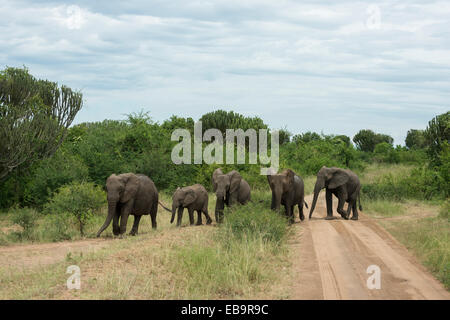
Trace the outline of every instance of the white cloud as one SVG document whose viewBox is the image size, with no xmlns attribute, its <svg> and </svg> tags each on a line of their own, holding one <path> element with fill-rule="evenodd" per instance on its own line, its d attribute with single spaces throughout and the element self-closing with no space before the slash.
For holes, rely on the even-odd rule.
<svg viewBox="0 0 450 320">
<path fill-rule="evenodd" d="M 19 1 L 5 0 L 0 3 L 0 61 L 3 66 L 28 66 L 35 76 L 58 81 L 83 91 L 87 107 L 81 111 L 76 121 L 93 121 L 108 118 L 123 118 L 123 114 L 147 108 L 158 121 L 175 114 L 197 117 L 213 108 L 228 106 L 239 112 L 261 116 L 273 127 L 287 126 L 293 132 L 312 130 L 353 135 L 359 129 L 368 127 L 392 134 L 400 144 L 408 128 L 423 127 L 432 116 L 448 110 L 450 79 L 450 6 L 447 2 L 433 1 L 425 3 L 388 0 L 377 2 L 380 12 L 379 28 L 368 28 L 369 6 L 373 2 L 357 1 L 328 2 L 264 1 L 166 1 L 96 2 L 79 0 L 68 3 L 57 1 Z"/>
</svg>

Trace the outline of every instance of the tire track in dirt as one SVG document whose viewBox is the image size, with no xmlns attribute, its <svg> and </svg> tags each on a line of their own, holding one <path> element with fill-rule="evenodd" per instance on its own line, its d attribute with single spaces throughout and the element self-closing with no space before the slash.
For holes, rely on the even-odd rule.
<svg viewBox="0 0 450 320">
<path fill-rule="evenodd" d="M 339 218 L 334 220 L 324 220 L 326 213 L 326 207 L 324 199 L 319 199 L 313 218 L 295 225 L 295 245 L 291 245 L 291 251 L 294 258 L 294 272 L 295 282 L 292 288 L 292 299 L 400 299 L 450 299 L 450 294 L 402 245 L 372 219 L 362 214 L 359 221 L 344 220 Z M 370 290 L 367 286 L 367 280 L 370 275 L 365 272 L 370 265 L 377 265 L 381 271 L 381 289 Z M 312 196 L 307 196 L 307 202 L 311 203 Z"/>
</svg>

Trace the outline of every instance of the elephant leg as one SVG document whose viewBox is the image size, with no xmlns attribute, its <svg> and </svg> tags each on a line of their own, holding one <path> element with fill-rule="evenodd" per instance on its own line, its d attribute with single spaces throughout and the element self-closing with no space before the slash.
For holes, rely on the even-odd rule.
<svg viewBox="0 0 450 320">
<path fill-rule="evenodd" d="M 135 215 L 134 218 L 133 226 L 131 232 L 130 230 L 130 235 L 134 236 L 138 234 L 138 229 L 140 220 L 142 216 L 140 215 Z"/>
<path fill-rule="evenodd" d="M 337 211 L 343 218 L 346 218 L 347 216 L 347 212 L 344 210 L 345 200 L 341 198 L 339 198 L 338 206 Z M 350 204 L 349 205 L 351 208 Z"/>
<path fill-rule="evenodd" d="M 194 210 L 189 208 L 188 209 L 189 218 L 190 222 L 190 225 L 194 225 Z"/>
<path fill-rule="evenodd" d="M 228 202 L 228 205 L 231 206 L 235 204 L 238 200 L 238 191 L 234 192 L 229 194 Z"/>
<path fill-rule="evenodd" d="M 332 193 L 330 190 L 326 189 L 326 201 L 327 217 L 324 219 L 329 220 L 333 219 L 332 202 Z"/>
<path fill-rule="evenodd" d="M 298 204 L 299 213 L 299 217 L 301 221 L 303 221 L 305 217 L 304 218 L 303 205 L 303 200 L 301 204 Z"/>
<path fill-rule="evenodd" d="M 353 207 L 353 203 L 351 202 L 349 202 L 347 210 L 345 214 L 341 216 L 345 219 L 348 220 L 349 217 Z"/>
<path fill-rule="evenodd" d="M 293 223 L 292 218 L 293 218 L 292 211 L 293 206 L 287 203 L 284 205 L 285 209 L 285 214 L 289 222 L 289 223 Z"/>
<path fill-rule="evenodd" d="M 156 230 L 157 228 L 157 219 L 158 203 L 157 199 L 156 199 L 151 209 L 150 210 L 150 216 L 152 225 L 152 229 Z"/>
<path fill-rule="evenodd" d="M 342 191 L 338 193 L 338 205 L 337 212 L 344 218 L 348 217 L 347 216 L 347 212 L 344 210 L 344 206 L 347 199 L 347 193 Z M 349 205 L 351 208 L 351 202 L 350 200 Z"/>
<path fill-rule="evenodd" d="M 183 207 L 179 207 L 178 209 L 177 222 L 177 227 L 180 227 L 181 225 L 184 208 Z"/>
<path fill-rule="evenodd" d="M 127 210 L 123 210 L 122 215 L 121 213 L 120 224 L 120 235 L 121 235 L 125 234 L 126 230 L 128 217 L 130 215 L 125 211 Z"/>
<path fill-rule="evenodd" d="M 202 212 L 201 210 L 197 210 L 197 221 L 196 225 L 202 225 Z"/>
<path fill-rule="evenodd" d="M 295 222 L 294 211 L 294 205 L 292 205 L 290 206 L 289 219 L 290 223 L 294 223 Z"/>
<path fill-rule="evenodd" d="M 352 218 L 350 219 L 354 220 L 358 220 L 358 211 L 356 201 L 355 199 L 353 206 L 353 211 Z"/>
<path fill-rule="evenodd" d="M 217 223 L 222 223 L 223 221 L 223 206 L 220 205 L 218 200 L 216 201 L 215 214 L 215 218 Z"/>
<path fill-rule="evenodd" d="M 203 212 L 207 220 L 206 224 L 208 224 L 208 225 L 212 223 L 212 220 L 208 213 L 208 210 L 206 209 L 204 209 Z"/>
</svg>

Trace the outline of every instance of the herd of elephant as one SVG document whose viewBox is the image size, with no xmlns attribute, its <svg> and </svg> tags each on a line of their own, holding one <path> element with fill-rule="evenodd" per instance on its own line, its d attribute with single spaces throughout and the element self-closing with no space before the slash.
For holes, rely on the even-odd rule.
<svg viewBox="0 0 450 320">
<path fill-rule="evenodd" d="M 130 235 L 137 235 L 141 215 L 150 215 L 153 229 L 157 228 L 156 217 L 159 203 L 165 210 L 172 212 L 171 223 L 173 223 L 177 212 L 177 226 L 181 225 L 184 208 L 188 210 L 191 225 L 194 225 L 194 211 L 198 215 L 196 225 L 202 225 L 202 213 L 206 218 L 206 223 L 211 224 L 212 220 L 208 212 L 208 193 L 204 186 L 197 184 L 181 188 L 177 188 L 172 197 L 172 210 L 168 209 L 159 201 L 157 188 L 150 178 L 141 174 L 126 173 L 117 175 L 113 174 L 106 181 L 108 212 L 107 218 L 97 234 L 97 238 L 109 225 L 113 220 L 113 235 L 123 235 L 126 231 L 127 221 L 130 214 L 134 215 L 134 220 Z M 319 170 L 314 190 L 314 196 L 309 215 L 310 219 L 315 208 L 320 191 L 326 188 L 326 197 L 327 219 L 333 219 L 332 198 L 333 194 L 339 199 L 337 211 L 344 219 L 348 219 L 352 211 L 352 220 L 358 220 L 357 200 L 359 200 L 359 210 L 362 210 L 360 202 L 360 192 L 361 186 L 358 176 L 349 170 L 334 167 L 330 168 L 324 166 Z M 285 208 L 285 213 L 291 223 L 294 223 L 294 207 L 298 206 L 300 220 L 304 220 L 303 206 L 308 207 L 304 199 L 304 181 L 291 170 L 287 169 L 280 173 L 266 176 L 272 192 L 271 210 L 279 210 L 282 204 Z M 223 211 L 226 206 L 231 206 L 236 203 L 245 204 L 251 201 L 251 188 L 247 181 L 235 170 L 224 174 L 219 167 L 213 172 L 211 181 L 213 189 L 216 195 L 215 218 L 217 223 L 223 222 Z M 347 201 L 349 207 L 344 211 L 344 205 Z"/>
</svg>

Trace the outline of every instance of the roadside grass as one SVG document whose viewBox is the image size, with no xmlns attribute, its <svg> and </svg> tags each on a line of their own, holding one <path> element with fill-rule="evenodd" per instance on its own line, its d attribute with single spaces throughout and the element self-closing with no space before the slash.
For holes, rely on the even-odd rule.
<svg viewBox="0 0 450 320">
<path fill-rule="evenodd" d="M 404 204 L 385 199 L 377 199 L 373 200 L 365 199 L 363 203 L 364 214 L 367 212 L 375 217 L 379 216 L 384 217 L 390 217 L 404 215 L 406 211 Z"/>
<path fill-rule="evenodd" d="M 391 164 L 377 163 L 373 163 L 366 167 L 363 172 L 358 172 L 359 177 L 362 184 L 373 184 L 379 182 L 380 178 L 387 175 L 391 175 L 395 177 L 399 177 L 409 175 L 416 166 L 415 165 L 399 164 Z"/>
<path fill-rule="evenodd" d="M 5 213 L 0 216 L 0 245 L 12 245 L 18 243 L 41 243 L 56 242 L 68 240 L 72 241 L 95 237 L 98 230 L 105 221 L 107 214 L 107 207 L 103 207 L 99 213 L 92 216 L 88 221 L 85 227 L 85 236 L 81 237 L 76 219 L 69 214 L 44 214 L 35 212 L 33 213 L 37 218 L 32 227 L 25 231 L 23 227 L 19 225 L 16 217 L 19 216 L 27 217 L 26 213 L 35 211 L 28 208 L 14 208 Z M 170 225 L 170 214 L 159 205 L 158 212 L 158 225 Z M 151 220 L 149 214 L 142 217 L 139 227 L 139 232 L 148 232 L 151 230 Z M 160 193 L 160 201 L 167 206 L 171 201 L 171 195 Z M 102 237 L 112 238 L 112 222 L 109 227 L 102 233 Z M 130 216 L 128 221 L 127 232 L 131 230 L 134 217 Z M 26 219 L 22 218 L 25 223 Z"/>
<path fill-rule="evenodd" d="M 445 286 L 450 291 L 450 221 L 446 219 L 438 216 L 419 219 L 401 220 L 382 221 L 382 225 L 397 239 L 416 255 L 419 259 Z"/>
<path fill-rule="evenodd" d="M 371 200 L 365 202 L 365 212 L 363 213 L 378 219 L 377 221 L 400 242 L 417 257 L 420 262 L 429 269 L 432 274 L 441 281 L 448 290 L 450 290 L 450 220 L 442 213 L 447 211 L 446 206 L 446 202 L 440 207 L 429 202 L 414 200 L 407 200 L 402 202 L 389 200 Z M 388 219 L 394 217 L 394 219 Z"/>
<path fill-rule="evenodd" d="M 158 231 L 151 231 L 150 219 L 143 225 L 139 236 L 108 240 L 108 245 L 95 251 L 80 255 L 75 252 L 68 254 L 65 260 L 45 267 L 21 268 L 8 267 L 0 269 L 0 299 L 278 299 L 281 291 L 278 285 L 286 274 L 279 272 L 290 266 L 285 241 L 288 229 L 284 218 L 267 209 L 266 203 L 257 201 L 243 206 L 238 206 L 226 213 L 224 224 L 219 227 L 213 226 L 188 226 L 188 218 L 183 219 L 183 227 L 177 228 L 169 223 L 170 213 L 161 210 L 158 214 Z M 70 274 L 66 274 L 66 268 L 72 264 L 78 265 L 81 270 L 81 290 L 67 290 L 66 281 Z M 265 199 L 271 193 L 261 194 L 255 192 L 255 199 Z M 210 214 L 214 212 L 214 200 L 210 194 Z M 169 204 L 170 195 L 162 197 L 163 204 Z M 257 227 L 247 215 L 259 220 Z M 275 222 L 277 227 L 269 228 Z"/>
<path fill-rule="evenodd" d="M 261 191 L 256 191 L 253 196 L 253 201 L 245 206 L 238 205 L 232 208 L 226 208 L 224 214 L 225 220 L 211 240 L 206 242 L 199 238 L 193 245 L 178 248 L 176 256 L 179 262 L 177 264 L 181 269 L 181 274 L 185 275 L 184 280 L 185 296 L 195 299 L 238 299 L 271 297 L 270 290 L 270 284 L 276 283 L 280 275 L 276 273 L 287 264 L 287 250 L 285 244 L 288 230 L 286 218 L 267 208 L 266 199 L 269 193 Z"/>
</svg>

